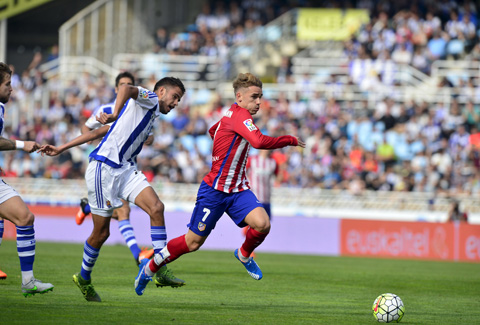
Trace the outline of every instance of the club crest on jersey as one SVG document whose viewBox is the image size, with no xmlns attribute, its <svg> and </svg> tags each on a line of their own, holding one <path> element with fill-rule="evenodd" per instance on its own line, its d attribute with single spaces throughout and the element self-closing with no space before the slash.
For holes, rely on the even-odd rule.
<svg viewBox="0 0 480 325">
<path fill-rule="evenodd" d="M 249 131 L 253 131 L 257 130 L 257 128 L 253 123 L 252 119 L 248 119 L 243 122 L 248 129 Z"/>
<path fill-rule="evenodd" d="M 112 207 L 111 203 L 108 199 L 106 202 L 107 207 L 110 208 Z"/>
<path fill-rule="evenodd" d="M 143 90 L 140 92 L 140 96 L 145 99 L 148 98 L 149 95 L 147 90 Z"/>
<path fill-rule="evenodd" d="M 200 231 L 204 231 L 206 227 L 206 224 L 205 224 L 201 222 L 199 222 L 198 227 L 198 228 Z"/>
</svg>

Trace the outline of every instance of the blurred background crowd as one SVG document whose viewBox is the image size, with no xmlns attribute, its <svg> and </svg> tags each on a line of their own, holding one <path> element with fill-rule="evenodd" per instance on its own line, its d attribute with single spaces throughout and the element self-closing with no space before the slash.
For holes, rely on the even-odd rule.
<svg viewBox="0 0 480 325">
<path fill-rule="evenodd" d="M 276 74 L 276 83 L 302 83 L 306 86 L 293 100 L 281 95 L 276 98 L 264 98 L 261 110 L 255 117 L 256 124 L 266 135 L 275 136 L 286 134 L 297 135 L 307 143 L 305 150 L 289 147 L 272 153 L 280 169 L 275 181 L 276 186 L 303 187 L 316 187 L 347 190 L 353 194 L 359 194 L 365 189 L 380 191 L 418 191 L 422 192 L 480 194 L 480 77 L 445 78 L 436 86 L 439 92 L 446 88 L 455 88 L 464 100 L 460 101 L 455 95 L 448 103 L 400 102 L 386 95 L 374 104 L 366 100 L 358 103 L 338 99 L 308 88 L 308 80 L 296 80 L 292 75 L 290 58 L 286 57 Z M 398 65 L 409 65 L 428 75 L 434 60 L 463 60 L 480 61 L 478 5 L 475 1 L 403 1 L 305 1 L 244 0 L 240 1 L 206 1 L 202 11 L 183 33 L 161 28 L 154 32 L 156 42 L 152 52 L 174 55 L 208 55 L 227 61 L 229 47 L 245 42 L 249 30 L 257 29 L 294 7 L 359 8 L 369 9 L 371 19 L 343 44 L 343 52 L 349 63 L 349 81 L 339 80 L 332 74 L 330 83 L 340 91 L 345 85 L 354 85 L 365 92 L 395 85 L 390 72 Z M 6 111 L 28 105 L 26 98 L 37 97 L 47 89 L 51 97 L 48 106 L 36 100 L 33 119 L 21 115 L 16 127 L 6 126 L 4 136 L 57 145 L 67 142 L 80 134 L 80 129 L 95 108 L 113 100 L 115 95 L 110 81 L 85 74 L 65 89 L 51 80 L 48 84 L 37 66 L 58 57 L 58 48 L 54 46 L 49 57 L 35 54 L 29 67 L 23 71 L 15 71 L 12 77 L 13 94 Z M 219 94 L 210 94 L 209 101 L 199 105 L 188 90 L 179 107 L 159 120 L 154 130 L 155 142 L 144 148 L 138 158 L 138 164 L 149 180 L 159 180 L 163 182 L 199 183 L 210 167 L 211 140 L 207 135 L 208 128 L 221 118 L 223 113 L 232 103 Z M 0 165 L 7 176 L 56 178 L 83 178 L 89 155 L 97 143 L 91 143 L 71 150 L 55 158 L 42 158 L 39 154 L 28 155 L 21 152 L 4 152 L 0 159 Z M 136 83 L 151 90 L 156 80 L 139 78 Z"/>
</svg>

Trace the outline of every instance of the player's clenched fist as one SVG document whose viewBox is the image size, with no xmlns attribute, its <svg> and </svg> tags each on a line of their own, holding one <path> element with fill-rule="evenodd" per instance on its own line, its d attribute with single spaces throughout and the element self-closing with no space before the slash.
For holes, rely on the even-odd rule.
<svg viewBox="0 0 480 325">
<path fill-rule="evenodd" d="M 101 113 L 100 115 L 96 117 L 97 121 L 105 125 L 106 124 L 107 124 L 114 121 L 112 114 Z"/>
</svg>

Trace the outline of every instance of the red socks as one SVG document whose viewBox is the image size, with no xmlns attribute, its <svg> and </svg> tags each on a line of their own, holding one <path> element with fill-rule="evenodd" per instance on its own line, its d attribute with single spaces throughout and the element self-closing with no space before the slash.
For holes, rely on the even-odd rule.
<svg viewBox="0 0 480 325">
<path fill-rule="evenodd" d="M 190 252 L 185 240 L 185 235 L 182 235 L 169 241 L 167 245 L 167 248 L 170 253 L 170 255 L 166 260 L 167 264 L 175 260 L 180 257 L 180 256 Z"/>
<path fill-rule="evenodd" d="M 268 232 L 266 233 L 262 233 L 255 230 L 249 227 L 246 234 L 246 238 L 243 244 L 240 249 L 241 254 L 245 257 L 249 257 L 256 247 L 258 247 L 264 240 L 268 234 Z"/>
<path fill-rule="evenodd" d="M 170 256 L 163 261 L 160 265 L 156 265 L 153 258 L 149 264 L 150 270 L 155 274 L 160 268 L 160 267 L 177 259 L 182 255 L 190 252 L 185 240 L 185 234 L 169 241 L 167 244 L 167 249 L 170 254 Z"/>
<path fill-rule="evenodd" d="M 151 272 L 156 273 L 160 268 L 162 266 L 168 263 L 172 262 L 181 256 L 185 254 L 190 252 L 185 240 L 185 234 L 169 241 L 166 247 L 170 256 L 168 257 L 159 265 L 156 264 L 154 259 L 150 260 L 149 267 Z M 249 227 L 246 234 L 246 238 L 243 244 L 240 249 L 241 255 L 245 257 L 249 257 L 251 255 L 255 248 L 259 246 L 264 240 L 268 234 L 259 232 Z"/>
</svg>

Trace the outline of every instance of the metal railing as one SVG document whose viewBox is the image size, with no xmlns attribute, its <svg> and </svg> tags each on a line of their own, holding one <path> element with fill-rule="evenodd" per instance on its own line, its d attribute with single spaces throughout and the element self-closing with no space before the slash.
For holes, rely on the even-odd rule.
<svg viewBox="0 0 480 325">
<path fill-rule="evenodd" d="M 329 190 L 318 188 L 306 188 L 274 187 L 273 192 L 272 203 L 277 206 L 305 208 L 351 209 L 413 211 L 447 211 L 451 203 L 451 198 L 446 196 L 435 196 L 431 193 L 411 192 L 364 191 L 359 195 L 353 195 L 343 190 Z M 77 206 L 80 198 L 85 196 L 87 192 L 85 180 L 64 180 L 21 178 L 3 178 L 6 182 L 16 189 L 23 198 L 30 203 L 60 205 L 72 205 Z M 199 184 L 178 184 L 154 182 L 152 186 L 162 200 L 172 202 L 187 202 L 194 205 Z M 458 195 L 454 198 L 460 201 L 464 209 L 471 213 L 480 214 L 480 198 L 467 195 Z"/>
<path fill-rule="evenodd" d="M 345 57 L 337 57 L 333 56 L 327 57 L 312 57 L 294 56 L 292 59 L 292 71 L 295 78 L 299 78 L 306 76 L 317 82 L 325 82 L 331 74 L 337 77 L 344 77 L 345 81 L 350 75 L 350 61 Z M 409 65 L 401 64 L 395 64 L 392 79 L 405 86 L 406 85 L 416 87 L 429 82 L 431 78 L 425 74 Z"/>
<path fill-rule="evenodd" d="M 217 58 L 209 56 L 189 56 L 161 54 L 128 54 L 124 53 L 115 55 L 113 59 L 113 67 L 118 70 L 127 70 L 135 73 L 140 79 L 147 79 L 153 75 L 157 80 L 163 77 L 171 75 L 181 79 L 186 84 L 197 89 L 204 87 L 210 89 L 215 89 L 219 82 L 222 74 Z"/>
<path fill-rule="evenodd" d="M 431 75 L 437 77 L 461 78 L 465 79 L 473 77 L 477 78 L 480 77 L 480 61 L 460 60 L 454 60 L 456 61 L 448 60 L 440 60 L 432 62 L 431 71 Z"/>
<path fill-rule="evenodd" d="M 228 78 L 232 78 L 240 72 L 251 72 L 260 76 L 268 74 L 272 77 L 272 67 L 279 67 L 282 55 L 289 56 L 293 55 L 298 49 L 300 44 L 296 37 L 296 25 L 298 10 L 294 9 L 287 12 L 264 26 L 258 27 L 245 33 L 245 42 L 232 46 L 229 51 L 229 60 L 231 63 L 230 73 Z M 291 49 L 285 52 L 284 48 Z M 307 47 L 307 44 L 302 45 Z"/>
<path fill-rule="evenodd" d="M 440 103 L 449 104 L 455 99 L 459 104 L 464 104 L 470 100 L 476 103 L 480 103 L 480 98 L 466 96 L 461 89 L 455 88 L 444 88 L 430 87 L 397 86 L 383 87 L 379 88 L 374 91 L 367 91 L 361 90 L 357 85 L 342 85 L 340 86 L 333 84 L 313 82 L 307 87 L 301 83 L 291 83 L 279 84 L 263 83 L 263 89 L 264 97 L 268 99 L 278 99 L 281 94 L 291 101 L 296 99 L 298 94 L 304 100 L 308 100 L 313 99 L 313 96 L 317 91 L 323 99 L 335 98 L 340 104 L 345 104 L 348 102 L 353 102 L 354 108 L 364 108 L 362 101 L 367 101 L 369 108 L 373 109 L 376 103 L 383 100 L 387 97 L 391 98 L 396 102 L 405 104 L 411 101 L 418 103 L 426 102 L 432 104 Z M 228 100 L 234 99 L 231 83 L 222 83 L 217 87 L 217 91 L 223 99 Z"/>
<path fill-rule="evenodd" d="M 64 24 L 61 27 L 59 31 L 59 51 L 60 57 L 65 56 L 90 56 L 96 58 L 101 61 L 111 64 L 111 59 L 115 53 L 137 51 L 149 45 L 153 46 L 153 38 L 152 33 L 146 33 L 142 24 L 138 24 L 136 21 L 138 15 L 137 11 L 141 9 L 141 1 L 137 1 L 135 5 L 127 0 L 100 0 L 93 3 L 78 13 Z M 145 34 L 143 38 L 138 37 L 143 33 Z"/>
<path fill-rule="evenodd" d="M 112 65 L 113 56 L 118 53 L 143 53 L 153 49 L 155 30 L 161 26 L 173 29 L 177 26 L 184 26 L 187 19 L 198 12 L 201 2 L 194 0 L 178 0 L 174 1 L 166 0 L 98 0 L 79 12 L 60 27 L 59 34 L 59 56 L 91 56 L 107 64 Z"/>
</svg>

